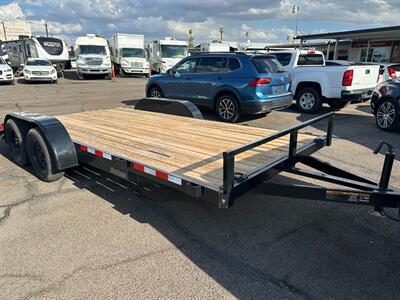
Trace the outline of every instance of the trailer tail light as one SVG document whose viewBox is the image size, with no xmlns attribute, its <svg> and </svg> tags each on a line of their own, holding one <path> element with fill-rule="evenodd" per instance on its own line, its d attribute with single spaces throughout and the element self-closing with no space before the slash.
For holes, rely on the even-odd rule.
<svg viewBox="0 0 400 300">
<path fill-rule="evenodd" d="M 350 70 L 345 71 L 343 75 L 342 86 L 350 86 L 352 85 L 353 77 L 353 71 L 352 69 Z"/>
<path fill-rule="evenodd" d="M 256 79 L 255 79 L 249 83 L 250 86 L 255 87 L 264 85 L 269 84 L 272 80 L 272 78 L 258 78 Z"/>
<path fill-rule="evenodd" d="M 5 131 L 3 130 L 5 129 L 3 124 L 0 124 L 0 133 Z"/>
<path fill-rule="evenodd" d="M 388 68 L 388 73 L 390 78 L 395 79 L 396 77 L 396 72 L 394 68 Z"/>
</svg>

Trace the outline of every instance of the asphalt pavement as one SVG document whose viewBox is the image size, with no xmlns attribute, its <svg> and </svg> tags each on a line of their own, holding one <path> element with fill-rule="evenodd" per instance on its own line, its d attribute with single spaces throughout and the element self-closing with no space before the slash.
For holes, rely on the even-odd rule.
<svg viewBox="0 0 400 300">
<path fill-rule="evenodd" d="M 400 248 L 399 234 L 400 224 L 371 214 L 368 207 L 318 202 L 293 198 L 265 197 L 265 185 L 237 199 L 233 208 L 223 210 L 170 189 L 150 183 L 138 186 L 85 166 L 69 170 L 64 178 L 54 183 L 41 182 L 33 175 L 30 168 L 23 169 L 11 162 L 6 144 L 0 140 L 0 299 L 147 299 L 162 298 L 185 299 L 189 298 L 296 299 L 394 299 L 398 297 L 400 270 L 399 252 Z M 0 86 L 0 117 L 11 111 L 31 111 L 54 115 L 133 104 L 144 95 L 145 78 L 119 78 L 114 81 L 100 80 L 78 81 L 71 72 L 66 78 L 59 80 L 59 84 L 18 84 L 14 86 Z M 378 181 L 384 156 L 372 154 L 373 149 L 380 140 L 390 141 L 397 148 L 398 154 L 395 162 L 391 184 L 400 189 L 400 133 L 387 133 L 377 129 L 367 103 L 348 105 L 336 115 L 333 145 L 318 152 L 315 156 L 347 170 Z M 244 119 L 243 125 L 282 129 L 314 116 L 302 115 L 292 107 L 266 116 Z M 287 183 L 318 183 L 283 174 L 274 180 Z M 324 131 L 322 124 L 307 128 L 304 132 L 319 135 Z M 211 112 L 204 112 L 206 118 L 215 119 Z"/>
</svg>

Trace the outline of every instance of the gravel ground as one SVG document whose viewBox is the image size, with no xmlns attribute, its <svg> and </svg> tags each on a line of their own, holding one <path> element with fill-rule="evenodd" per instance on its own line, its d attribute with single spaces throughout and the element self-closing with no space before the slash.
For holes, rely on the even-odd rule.
<svg viewBox="0 0 400 300">
<path fill-rule="evenodd" d="M 400 264 L 398 257 L 400 224 L 369 214 L 367 207 L 322 203 L 292 198 L 264 197 L 265 186 L 261 186 L 237 200 L 230 210 L 222 210 L 169 189 L 147 183 L 143 188 L 136 188 L 125 182 L 84 166 L 68 171 L 64 178 L 54 183 L 45 183 L 36 179 L 29 168 L 23 170 L 10 161 L 7 146 L 0 140 L 0 299 L 27 299 L 172 298 L 185 299 L 189 298 L 340 299 L 397 299 Z M 19 84 L 15 86 L 1 86 L 0 117 L 11 111 L 34 111 L 53 115 L 134 104 L 135 100 L 144 96 L 145 78 L 126 78 L 113 81 L 99 80 L 79 81 L 70 73 L 57 84 Z M 372 151 L 379 140 L 391 141 L 400 152 L 400 133 L 379 132 L 369 111 L 369 103 L 349 105 L 336 115 L 333 145 L 320 151 L 316 156 L 353 172 L 378 180 L 384 155 L 373 155 Z M 312 117 L 302 115 L 292 108 L 259 118 L 248 118 L 242 123 L 254 126 L 281 129 Z M 397 156 L 391 185 L 400 188 L 400 156 Z M 276 181 L 302 183 L 301 178 L 277 176 Z M 324 128 L 319 126 L 307 128 L 306 132 L 317 134 Z M 206 118 L 215 119 L 211 112 L 205 112 Z"/>
</svg>

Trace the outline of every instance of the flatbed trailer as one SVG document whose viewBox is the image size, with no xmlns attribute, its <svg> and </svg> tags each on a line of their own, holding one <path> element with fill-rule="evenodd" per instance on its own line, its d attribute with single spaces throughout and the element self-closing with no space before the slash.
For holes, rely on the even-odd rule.
<svg viewBox="0 0 400 300">
<path fill-rule="evenodd" d="M 395 156 L 393 147 L 383 142 L 378 145 L 376 153 L 386 144 L 388 146 L 380 182 L 376 183 L 370 180 L 343 170 L 311 156 L 315 152 L 332 143 L 334 113 L 329 113 L 280 131 L 204 120 L 199 110 L 191 102 L 166 99 L 141 99 L 134 108 L 120 108 L 91 111 L 53 117 L 32 113 L 8 113 L 0 130 L 9 146 L 11 157 L 20 167 L 31 163 L 36 176 L 45 181 L 54 181 L 63 176 L 63 171 L 83 163 L 130 181 L 139 182 L 149 180 L 174 188 L 195 197 L 216 203 L 221 208 L 229 208 L 237 197 L 261 184 L 266 185 L 266 194 L 332 202 L 342 202 L 372 206 L 381 213 L 384 207 L 399 208 L 400 200 L 400 191 L 388 186 Z M 270 179 L 281 172 L 286 172 L 334 184 L 341 188 L 330 188 L 321 186 L 271 183 Z M 319 136 L 298 133 L 304 128 L 321 122 L 326 122 L 326 134 Z M 298 168 L 298 164 L 306 165 L 305 169 Z"/>
</svg>

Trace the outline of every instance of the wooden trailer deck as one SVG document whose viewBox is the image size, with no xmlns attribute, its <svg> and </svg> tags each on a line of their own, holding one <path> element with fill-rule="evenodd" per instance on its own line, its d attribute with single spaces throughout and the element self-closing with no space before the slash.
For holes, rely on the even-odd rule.
<svg viewBox="0 0 400 300">
<path fill-rule="evenodd" d="M 223 185 L 223 164 L 222 153 L 237 147 L 277 132 L 276 130 L 264 129 L 232 124 L 190 118 L 125 108 L 92 111 L 59 116 L 56 118 L 61 121 L 75 143 L 87 145 L 114 155 L 124 157 L 130 160 L 145 164 L 154 168 L 177 176 L 192 182 L 218 189 Z M 235 159 L 235 172 L 246 174 L 268 163 L 288 156 L 289 136 L 285 136 L 238 155 Z M 315 139 L 315 136 L 299 134 L 298 139 L 298 147 L 301 147 Z"/>
</svg>

